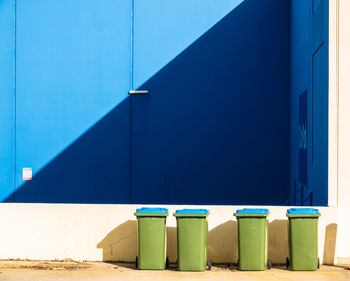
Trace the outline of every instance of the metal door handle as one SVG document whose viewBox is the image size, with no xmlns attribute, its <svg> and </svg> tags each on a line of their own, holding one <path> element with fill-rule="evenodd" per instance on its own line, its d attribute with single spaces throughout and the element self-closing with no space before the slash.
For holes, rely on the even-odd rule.
<svg viewBox="0 0 350 281">
<path fill-rule="evenodd" d="M 127 93 L 129 93 L 129 95 L 136 95 L 140 94 L 145 95 L 143 94 L 148 94 L 148 90 L 131 90 Z"/>
</svg>

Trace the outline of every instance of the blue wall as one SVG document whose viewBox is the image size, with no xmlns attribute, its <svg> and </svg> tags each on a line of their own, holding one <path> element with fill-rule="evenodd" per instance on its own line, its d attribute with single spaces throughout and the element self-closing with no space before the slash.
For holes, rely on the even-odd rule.
<svg viewBox="0 0 350 281">
<path fill-rule="evenodd" d="M 291 107 L 291 152 L 290 193 L 289 204 L 302 205 L 327 205 L 328 197 L 328 0 L 309 1 L 301 0 L 293 0 L 291 10 Z M 300 96 L 304 93 L 305 102 L 301 102 Z M 304 123 L 299 121 L 301 115 L 305 117 Z"/>
<path fill-rule="evenodd" d="M 133 76 L 135 89 L 141 85 L 166 65 L 192 43 L 218 22 L 226 15 L 245 0 L 220 0 L 220 4 L 212 0 L 202 0 L 198 1 L 192 0 L 179 0 L 175 1 L 165 0 L 134 0 L 134 67 Z"/>
<path fill-rule="evenodd" d="M 13 1 L 0 1 L 0 200 L 5 198 L 14 191 L 13 180 L 13 133 L 14 111 L 14 42 L 15 44 L 14 35 L 14 17 L 15 11 Z"/>
<path fill-rule="evenodd" d="M 132 96 L 133 115 L 132 122 L 132 199 L 136 202 L 150 203 L 154 202 L 224 204 L 279 204 L 287 199 L 289 164 L 289 1 L 264 0 L 266 1 L 245 1 L 219 22 L 141 87 L 150 91 L 148 96 Z M 148 192 L 139 192 L 146 186 Z"/>
<path fill-rule="evenodd" d="M 199 3 L 195 0 L 171 1 L 148 0 L 122 1 L 95 0 L 83 1 L 17 1 L 16 72 L 16 106 L 5 119 L 9 127 L 8 149 L 1 141 L 1 147 L 11 152 L 13 124 L 12 115 L 16 112 L 15 137 L 15 187 L 11 180 L 13 170 L 6 160 L 12 160 L 12 152 L 2 163 L 8 165 L 6 184 L 1 182 L 2 200 L 14 202 L 111 203 L 181 203 L 206 204 L 287 204 L 290 178 L 290 137 L 291 133 L 290 107 L 290 0 L 226 0 L 219 3 L 209 0 Z M 4 13 L 14 23 L 12 1 L 7 0 L 0 3 L 0 14 Z M 34 177 L 32 181 L 22 181 L 22 167 L 33 167 Z M 11 74 L 5 86 L 11 95 L 7 102 L 13 102 L 13 70 L 4 69 Z M 150 94 L 143 96 L 127 96 L 129 88 L 148 89 Z M 0 33 L 0 40 L 8 43 L 8 39 Z M 10 53 L 14 53 L 13 45 L 9 45 Z M 1 60 L 0 71 L 5 67 Z"/>
<path fill-rule="evenodd" d="M 56 157 L 58 153 L 76 140 L 92 125 L 116 105 L 126 98 L 130 85 L 130 37 L 131 27 L 130 4 L 126 1 L 103 0 L 75 1 L 66 0 L 54 1 L 35 0 L 31 1 L 17 1 L 17 53 L 16 130 L 16 188 L 22 184 L 22 167 L 32 167 L 35 173 Z M 128 159 L 126 155 L 114 160 L 116 167 L 127 165 Z M 118 148 L 122 152 L 128 150 L 128 141 L 123 141 Z M 128 181 L 128 176 L 123 172 L 119 177 L 123 183 Z M 121 139 L 128 135 L 128 126 L 126 130 L 119 133 Z M 53 176 L 50 181 L 56 181 L 58 176 Z"/>
</svg>

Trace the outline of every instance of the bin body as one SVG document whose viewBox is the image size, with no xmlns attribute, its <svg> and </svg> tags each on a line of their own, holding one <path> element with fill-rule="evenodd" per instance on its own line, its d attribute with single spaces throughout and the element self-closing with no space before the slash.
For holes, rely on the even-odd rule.
<svg viewBox="0 0 350 281">
<path fill-rule="evenodd" d="M 295 271 L 300 270 L 307 270 L 311 271 L 313 270 L 317 270 L 318 266 L 318 217 L 321 215 L 317 209 L 307 208 L 309 209 L 289 209 L 287 212 L 287 216 L 289 220 L 289 243 L 290 265 L 290 269 Z"/>
<path fill-rule="evenodd" d="M 166 258 L 166 218 L 168 214 L 167 209 L 161 208 L 142 208 L 137 210 L 135 214 L 138 220 L 138 269 L 158 270 L 162 270 L 165 268 Z"/>
<path fill-rule="evenodd" d="M 268 257 L 268 217 L 269 211 L 266 209 L 242 209 L 244 210 L 239 210 L 234 214 L 237 218 L 238 222 L 238 249 L 239 255 L 238 266 L 239 270 L 250 270 L 255 271 L 267 269 Z"/>
<path fill-rule="evenodd" d="M 178 210 L 174 215 L 177 220 L 177 243 L 178 265 L 178 269 L 181 271 L 202 271 L 206 270 L 207 266 L 208 233 L 208 223 L 207 221 L 208 211 L 203 209 L 186 209 L 182 210 Z"/>
</svg>

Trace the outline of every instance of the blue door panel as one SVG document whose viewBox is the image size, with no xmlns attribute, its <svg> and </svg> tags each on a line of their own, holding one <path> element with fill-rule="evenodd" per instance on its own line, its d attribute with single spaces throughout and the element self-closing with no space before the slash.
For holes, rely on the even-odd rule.
<svg viewBox="0 0 350 281">
<path fill-rule="evenodd" d="M 14 23 L 15 6 L 13 1 L 10 0 L 0 1 L 0 202 L 13 192 L 13 133 L 14 111 L 14 32 L 15 28 Z"/>
<path fill-rule="evenodd" d="M 34 0 L 32 1 L 17 1 L 17 75 L 16 168 L 17 187 L 22 189 L 17 196 L 17 200 L 56 200 L 47 194 L 56 194 L 56 198 L 64 202 L 77 201 L 84 197 L 83 202 L 93 202 L 102 197 L 112 200 L 110 190 L 124 190 L 120 193 L 128 196 L 129 176 L 128 172 L 129 154 L 129 119 L 127 95 L 130 86 L 131 6 L 130 1 L 99 0 L 79 1 L 62 0 L 52 1 Z M 35 180 L 31 182 L 22 182 L 22 171 L 23 167 L 32 167 Z M 57 182 L 67 187 L 59 194 Z M 105 195 L 101 196 L 101 187 L 108 187 Z M 45 171 L 40 177 L 35 175 L 45 167 Z M 22 188 L 24 183 L 30 186 Z M 79 192 L 85 196 L 79 198 Z"/>
<path fill-rule="evenodd" d="M 205 204 L 280 204 L 286 200 L 288 188 L 289 146 L 289 1 L 271 0 L 245 0 L 145 83 L 140 87 L 149 91 L 148 95 L 132 96 L 132 201 L 139 203 L 182 203 Z M 136 57 L 135 62 L 135 71 L 148 71 L 148 63 L 143 64 Z M 177 39 L 187 29 L 182 29 L 175 35 L 172 31 L 165 39 L 171 42 L 170 35 Z M 150 5 L 148 18 L 153 19 L 158 15 L 156 6 L 153 14 Z M 144 31 L 152 38 L 154 32 L 163 27 L 158 27 Z M 135 43 L 139 40 L 135 30 Z M 151 47 L 144 46 L 146 51 Z"/>
</svg>

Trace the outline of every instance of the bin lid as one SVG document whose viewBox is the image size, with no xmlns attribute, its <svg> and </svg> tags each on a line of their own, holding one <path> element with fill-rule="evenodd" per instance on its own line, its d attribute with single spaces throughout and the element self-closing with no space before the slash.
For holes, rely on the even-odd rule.
<svg viewBox="0 0 350 281">
<path fill-rule="evenodd" d="M 247 214 L 269 214 L 269 210 L 267 209 L 250 208 L 243 208 L 245 209 L 237 210 L 236 213 Z"/>
<path fill-rule="evenodd" d="M 207 214 L 210 212 L 206 209 L 184 209 L 180 210 L 176 210 L 176 212 L 174 213 L 181 214 Z"/>
<path fill-rule="evenodd" d="M 136 209 L 136 213 L 168 213 L 168 209 L 164 208 L 152 208 L 144 207 L 142 208 Z"/>
<path fill-rule="evenodd" d="M 319 214 L 319 210 L 314 208 L 292 208 L 287 210 L 287 214 Z"/>
</svg>

